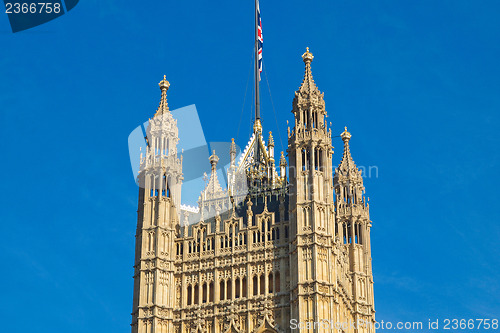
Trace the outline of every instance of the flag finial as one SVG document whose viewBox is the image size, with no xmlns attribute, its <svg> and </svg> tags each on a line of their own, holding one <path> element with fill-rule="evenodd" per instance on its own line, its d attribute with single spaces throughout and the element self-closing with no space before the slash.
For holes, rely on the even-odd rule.
<svg viewBox="0 0 500 333">
<path fill-rule="evenodd" d="M 159 82 L 160 89 L 163 91 L 164 90 L 168 90 L 170 85 L 170 84 L 166 79 L 166 75 L 164 75 L 163 80 Z"/>
<path fill-rule="evenodd" d="M 309 51 L 309 47 L 306 47 L 306 51 L 302 56 L 303 60 L 307 65 L 307 63 L 311 63 L 314 57 L 312 53 Z"/>
</svg>

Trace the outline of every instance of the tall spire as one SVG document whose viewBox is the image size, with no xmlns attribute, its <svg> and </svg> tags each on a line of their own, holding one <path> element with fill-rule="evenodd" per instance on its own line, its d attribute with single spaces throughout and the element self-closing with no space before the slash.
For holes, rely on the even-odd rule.
<svg viewBox="0 0 500 333">
<path fill-rule="evenodd" d="M 305 52 L 302 56 L 302 58 L 305 64 L 305 72 L 303 81 L 299 90 L 302 93 L 311 93 L 316 92 L 320 93 L 314 81 L 311 68 L 311 62 L 312 62 L 314 58 L 313 54 L 309 51 L 309 47 L 307 47 Z"/>
<path fill-rule="evenodd" d="M 211 165 L 211 173 L 210 178 L 207 185 L 202 193 L 203 197 L 203 200 L 209 200 L 224 197 L 226 194 L 222 189 L 218 179 L 217 172 L 217 165 L 219 158 L 215 153 L 215 149 L 212 154 L 209 158 Z"/>
<path fill-rule="evenodd" d="M 234 138 L 231 139 L 230 152 L 230 162 L 231 166 L 233 166 L 235 165 L 236 149 L 236 145 L 234 139 Z"/>
<path fill-rule="evenodd" d="M 305 65 L 305 70 L 303 80 L 299 89 L 295 92 L 295 96 L 292 105 L 293 107 L 292 112 L 295 116 L 295 135 L 302 131 L 308 131 L 314 129 L 321 131 L 324 135 L 327 130 L 325 122 L 326 113 L 325 108 L 324 95 L 319 90 L 314 81 L 311 68 L 311 63 L 314 57 L 307 47 L 305 54 L 301 55 Z"/>
<path fill-rule="evenodd" d="M 341 137 L 344 143 L 344 150 L 342 159 L 340 164 L 338 168 L 337 167 L 337 172 L 342 174 L 345 177 L 356 177 L 354 178 L 360 177 L 360 172 L 357 167 L 351 155 L 349 144 L 351 137 L 351 133 L 347 131 L 347 127 L 345 127 L 344 133 L 341 133 Z"/>
<path fill-rule="evenodd" d="M 157 111 L 155 115 L 163 114 L 170 111 L 169 110 L 169 109 L 167 101 L 167 89 L 168 91 L 170 85 L 169 81 L 166 80 L 166 76 L 165 74 L 163 80 L 159 82 L 159 86 L 161 90 L 161 98 L 159 106 Z"/>
<path fill-rule="evenodd" d="M 344 143 L 344 150 L 342 160 L 339 166 L 335 169 L 334 180 L 334 186 L 336 190 L 338 204 L 353 204 L 364 203 L 363 195 L 364 191 L 362 172 L 357 167 L 351 155 L 349 144 L 349 140 L 351 139 L 351 135 L 345 126 L 345 131 L 340 135 Z"/>
<path fill-rule="evenodd" d="M 272 135 L 272 134 L 271 130 L 269 133 L 268 142 L 268 147 L 274 147 L 274 139 Z"/>
</svg>

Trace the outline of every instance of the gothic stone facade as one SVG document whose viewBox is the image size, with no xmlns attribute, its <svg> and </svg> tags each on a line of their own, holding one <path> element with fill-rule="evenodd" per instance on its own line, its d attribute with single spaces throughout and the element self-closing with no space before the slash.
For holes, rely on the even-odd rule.
<svg viewBox="0 0 500 333">
<path fill-rule="evenodd" d="M 141 160 L 135 266 L 132 333 L 241 332 L 333 332 L 358 333 L 373 332 L 374 314 L 373 280 L 371 263 L 369 206 L 364 197 L 363 179 L 351 156 L 349 145 L 351 134 L 345 130 L 341 135 L 344 145 L 343 155 L 339 166 L 333 169 L 332 134 L 325 121 L 327 114 L 323 97 L 312 78 L 311 65 L 314 56 L 308 51 L 302 56 L 305 64 L 304 79 L 293 100 L 294 127 L 288 130 L 288 166 L 283 151 L 276 169 L 274 157 L 274 143 L 271 132 L 266 145 L 259 118 L 254 125 L 254 132 L 238 163 L 234 142 L 231 146 L 227 188 L 222 188 L 217 177 L 217 155 L 210 156 L 212 171 L 196 209 L 188 209 L 180 203 L 182 184 L 182 154 L 177 154 L 178 132 L 176 121 L 169 110 L 166 95 L 170 84 L 165 78 L 159 83 L 162 95 L 158 110 L 150 121 L 147 131 L 148 148 Z M 341 325 L 360 320 L 366 324 L 353 327 Z"/>
</svg>

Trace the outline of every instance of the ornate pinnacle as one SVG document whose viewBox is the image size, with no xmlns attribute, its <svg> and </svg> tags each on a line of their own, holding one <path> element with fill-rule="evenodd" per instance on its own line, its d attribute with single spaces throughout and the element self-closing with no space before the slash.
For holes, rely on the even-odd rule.
<svg viewBox="0 0 500 333">
<path fill-rule="evenodd" d="M 215 150 L 213 150 L 213 154 L 209 157 L 210 164 L 211 163 L 212 171 L 213 173 L 216 169 L 216 166 L 219 160 L 218 156 L 215 154 Z"/>
<path fill-rule="evenodd" d="M 311 65 L 311 63 L 314 57 L 310 51 L 309 53 L 309 48 L 307 48 L 307 50 L 302 56 L 303 60 L 305 64 L 305 69 L 304 78 L 298 92 L 302 94 L 308 94 L 310 95 L 315 93 L 320 94 L 320 93 L 314 82 L 312 74 Z"/>
<path fill-rule="evenodd" d="M 159 82 L 159 86 L 161 90 L 161 98 L 159 106 L 157 111 L 155 115 L 167 113 L 169 110 L 167 100 L 167 90 L 169 89 L 170 83 L 166 80 L 166 76 L 165 74 L 163 80 Z"/>
<path fill-rule="evenodd" d="M 284 153 L 285 152 L 281 151 L 280 164 L 281 165 L 285 166 L 287 163 L 285 158 Z"/>
<path fill-rule="evenodd" d="M 314 57 L 312 53 L 310 52 L 309 51 L 309 46 L 308 48 L 307 46 L 306 51 L 302 56 L 303 60 L 306 64 L 310 64 L 312 61 Z"/>
<path fill-rule="evenodd" d="M 159 82 L 160 89 L 163 91 L 164 90 L 168 90 L 170 85 L 169 81 L 166 80 L 166 76 L 165 74 L 163 80 Z"/>
<path fill-rule="evenodd" d="M 230 153 L 234 153 L 235 155 L 236 151 L 236 147 L 235 142 L 233 137 L 231 140 Z"/>
<path fill-rule="evenodd" d="M 346 126 L 343 133 L 341 133 L 341 137 L 344 142 L 344 150 L 341 162 L 335 174 L 340 173 L 348 177 L 358 177 L 359 171 L 356 166 L 351 155 L 349 145 L 349 141 L 351 137 L 351 133 L 348 132 Z"/>
<path fill-rule="evenodd" d="M 341 137 L 345 144 L 349 144 L 348 143 L 351 137 L 351 132 L 350 134 L 347 130 L 347 127 L 345 127 L 345 129 L 343 133 L 342 132 Z"/>
<path fill-rule="evenodd" d="M 269 147 L 274 147 L 274 141 L 271 130 L 269 133 L 268 144 Z"/>
</svg>

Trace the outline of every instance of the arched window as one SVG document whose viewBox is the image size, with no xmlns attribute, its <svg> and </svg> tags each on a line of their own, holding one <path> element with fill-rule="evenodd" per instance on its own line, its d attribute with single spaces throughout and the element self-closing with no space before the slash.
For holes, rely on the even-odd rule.
<svg viewBox="0 0 500 333">
<path fill-rule="evenodd" d="M 231 279 L 227 280 L 227 299 L 231 299 L 232 297 L 232 291 L 231 280 L 229 280 Z"/>
<path fill-rule="evenodd" d="M 207 302 L 208 296 L 207 284 L 205 283 L 203 283 L 203 289 L 202 294 L 203 292 L 202 298 L 202 302 L 205 303 Z"/>
<path fill-rule="evenodd" d="M 199 300 L 200 302 L 199 295 L 199 289 L 198 285 L 194 285 L 193 288 L 194 286 L 194 304 L 198 304 L 200 303 Z"/>
<path fill-rule="evenodd" d="M 242 282 L 242 297 L 247 297 L 247 282 L 246 277 L 243 277 Z"/>
<path fill-rule="evenodd" d="M 275 274 L 275 293 L 281 292 L 280 291 L 280 274 L 281 273 L 277 272 Z"/>
<path fill-rule="evenodd" d="M 235 293 L 235 298 L 240 298 L 240 280 L 238 277 L 235 281 L 235 290 L 234 295 Z"/>
<path fill-rule="evenodd" d="M 258 280 L 257 276 L 254 276 L 253 279 L 253 294 L 254 296 L 258 295 Z"/>
<path fill-rule="evenodd" d="M 209 287 L 209 302 L 214 302 L 214 283 L 212 282 L 210 282 Z"/>
<path fill-rule="evenodd" d="M 192 303 L 192 287 L 190 284 L 187 288 L 187 305 L 191 305 Z"/>
<path fill-rule="evenodd" d="M 225 298 L 225 281 L 223 280 L 221 281 L 220 282 L 220 300 L 224 300 Z"/>
</svg>

